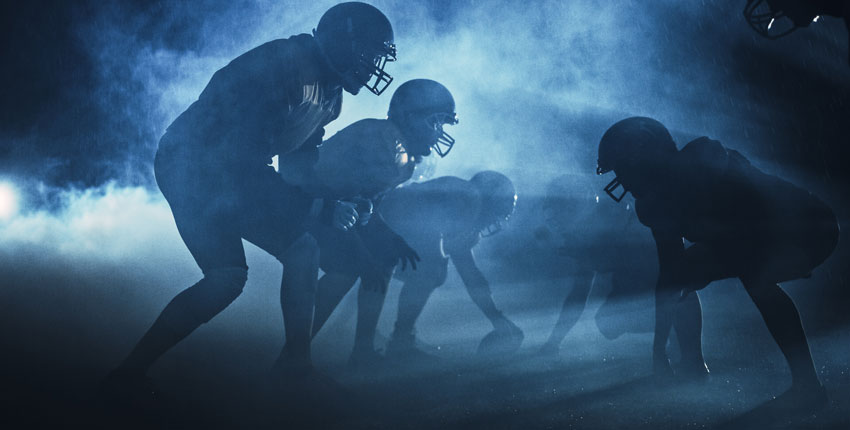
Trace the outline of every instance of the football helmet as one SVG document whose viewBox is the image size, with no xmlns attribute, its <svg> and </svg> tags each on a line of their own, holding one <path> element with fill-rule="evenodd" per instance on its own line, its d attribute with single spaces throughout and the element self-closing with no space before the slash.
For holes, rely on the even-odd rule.
<svg viewBox="0 0 850 430">
<path fill-rule="evenodd" d="M 458 123 L 453 96 L 447 88 L 438 82 L 427 79 L 414 79 L 404 83 L 396 89 L 390 102 L 387 118 L 398 126 L 413 148 L 406 148 L 415 155 L 422 156 L 429 155 L 432 147 L 443 158 L 450 152 L 456 140 L 443 130 L 445 124 L 453 125 Z"/>
<path fill-rule="evenodd" d="M 650 168 L 666 155 L 677 151 L 676 145 L 666 127 L 656 120 L 645 117 L 630 117 L 616 123 L 606 131 L 600 141 L 598 151 L 598 159 L 596 172 L 599 176 L 614 170 L 617 176 L 604 187 L 604 191 L 617 202 L 621 201 L 629 190 L 621 183 L 622 178 L 627 177 L 632 181 L 636 175 L 646 174 Z M 617 188 L 623 188 L 621 192 L 616 193 Z"/>
<path fill-rule="evenodd" d="M 378 96 L 389 86 L 393 79 L 384 69 L 388 62 L 396 61 L 396 51 L 392 26 L 386 16 L 377 8 L 361 2 L 345 2 L 332 7 L 324 13 L 313 32 L 320 54 L 333 72 L 339 77 L 345 90 L 352 94 L 357 94 L 361 87 L 365 87 Z"/>
<path fill-rule="evenodd" d="M 514 212 L 517 199 L 517 192 L 512 181 L 503 174 L 493 171 L 482 171 L 473 176 L 470 181 L 479 192 L 482 197 L 482 203 L 480 219 L 483 228 L 480 233 L 482 237 L 492 236 L 502 230 L 505 224 Z"/>
<path fill-rule="evenodd" d="M 801 27 L 806 27 L 818 18 L 819 14 L 813 2 L 809 2 L 797 0 L 747 0 L 744 10 L 744 16 L 751 27 L 762 36 L 769 39 L 776 39 L 786 36 Z"/>
</svg>

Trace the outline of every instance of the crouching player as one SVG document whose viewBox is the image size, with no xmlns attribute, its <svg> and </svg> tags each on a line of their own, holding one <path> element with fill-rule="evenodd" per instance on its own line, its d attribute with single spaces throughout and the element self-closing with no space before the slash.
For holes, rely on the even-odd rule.
<svg viewBox="0 0 850 430">
<path fill-rule="evenodd" d="M 659 258 L 659 275 L 656 290 L 656 315 L 653 360 L 655 373 L 670 373 L 665 349 L 677 304 L 688 303 L 698 290 L 719 279 L 739 278 L 756 306 L 789 365 L 792 378 L 791 390 L 784 396 L 797 404 L 823 403 L 825 392 L 817 376 L 799 313 L 794 303 L 777 283 L 806 277 L 830 255 L 837 244 L 839 228 L 833 211 L 822 201 L 807 191 L 757 169 L 740 153 L 706 137 L 699 138 L 678 149 L 667 129 L 659 122 L 649 118 L 633 117 L 616 123 L 606 131 L 599 143 L 598 174 L 615 171 L 616 177 L 604 190 L 618 202 L 627 191 L 633 193 L 638 219 L 652 230 Z M 694 244 L 685 249 L 683 238 Z"/>
</svg>

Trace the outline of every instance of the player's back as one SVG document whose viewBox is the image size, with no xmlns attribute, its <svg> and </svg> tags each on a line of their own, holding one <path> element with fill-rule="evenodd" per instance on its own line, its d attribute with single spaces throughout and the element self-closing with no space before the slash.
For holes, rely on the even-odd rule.
<svg viewBox="0 0 850 430">
<path fill-rule="evenodd" d="M 181 150 L 194 155 L 215 166 L 221 165 L 268 164 L 272 155 L 297 149 L 309 136 L 338 115 L 342 97 L 341 89 L 320 84 L 321 65 L 316 53 L 312 36 L 304 34 L 284 39 L 273 40 L 244 53 L 216 72 L 197 100 L 170 125 L 160 144 L 160 148 L 179 145 Z"/>
<path fill-rule="evenodd" d="M 380 213 L 389 226 L 408 241 L 429 241 L 448 235 L 460 234 L 475 230 L 481 203 L 481 196 L 470 182 L 453 176 L 445 176 L 421 183 L 415 183 L 394 189 L 386 194 L 379 207 Z"/>
<path fill-rule="evenodd" d="M 676 167 L 668 188 L 647 198 L 638 199 L 636 206 L 641 222 L 651 227 L 674 232 L 693 242 L 718 243 L 724 244 L 772 240 L 784 236 L 805 237 L 809 232 L 811 223 L 826 218 L 834 218 L 826 205 L 808 192 L 778 177 L 764 173 L 753 165 L 739 152 L 725 147 L 716 141 L 703 137 L 686 144 L 675 157 Z"/>
<path fill-rule="evenodd" d="M 338 199 L 357 197 L 372 198 L 397 186 L 410 178 L 414 169 L 414 163 L 404 147 L 404 139 L 399 129 L 390 120 L 364 119 L 347 126 L 322 143 L 319 149 L 318 159 L 314 164 L 294 166 L 298 162 L 296 158 L 281 158 L 280 171 L 286 181 L 302 186 L 315 194 Z"/>
</svg>

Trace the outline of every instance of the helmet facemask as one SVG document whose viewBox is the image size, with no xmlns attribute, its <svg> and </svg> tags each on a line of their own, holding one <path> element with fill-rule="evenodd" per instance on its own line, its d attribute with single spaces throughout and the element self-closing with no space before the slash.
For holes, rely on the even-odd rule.
<svg viewBox="0 0 850 430">
<path fill-rule="evenodd" d="M 352 41 L 352 51 L 358 58 L 356 66 L 353 71 L 354 78 L 357 82 L 371 91 L 374 95 L 380 95 L 386 90 L 393 80 L 392 76 L 385 71 L 386 64 L 397 60 L 395 45 L 389 42 L 384 42 L 382 49 L 373 49 L 365 47 L 361 42 Z"/>
<path fill-rule="evenodd" d="M 495 222 L 490 224 L 480 231 L 480 236 L 483 238 L 492 236 L 498 233 L 503 230 L 503 222 Z"/>
<path fill-rule="evenodd" d="M 481 237 L 488 237 L 496 234 L 502 231 L 514 212 L 517 198 L 515 193 L 510 201 L 506 201 L 504 196 L 493 196 L 484 203 L 483 207 L 486 212 L 484 212 L 485 220 L 485 227 L 480 232 Z"/>
<path fill-rule="evenodd" d="M 615 176 L 603 189 L 613 200 L 619 203 L 625 196 L 628 191 L 621 183 L 619 177 Z M 598 175 L 602 175 L 607 173 L 613 171 L 613 167 L 609 166 L 603 166 L 598 159 L 598 162 L 596 173 Z M 618 193 L 616 192 L 620 187 L 622 191 Z"/>
<path fill-rule="evenodd" d="M 628 190 L 623 186 L 618 177 L 615 176 L 604 188 L 604 190 L 614 201 L 619 203 L 625 196 L 627 194 Z M 622 189 L 619 193 L 615 193 L 618 189 Z"/>
<path fill-rule="evenodd" d="M 781 2 L 774 0 L 748 0 L 743 13 L 749 25 L 760 35 L 768 39 L 773 40 L 786 36 L 801 27 L 807 26 L 812 20 L 803 18 L 807 14 L 798 7 L 793 10 L 786 10 L 790 8 L 794 9 L 792 4 L 785 2 Z"/>
<path fill-rule="evenodd" d="M 425 121 L 437 136 L 435 141 L 432 146 L 436 153 L 441 157 L 445 157 L 451 150 L 456 140 L 446 132 L 445 132 L 443 127 L 445 124 L 454 125 L 458 123 L 457 115 L 453 113 L 439 112 L 428 116 Z"/>
<path fill-rule="evenodd" d="M 455 142 L 454 138 L 445 132 L 443 128 L 445 124 L 453 125 L 458 123 L 456 114 L 444 111 L 428 113 L 420 111 L 406 113 L 404 123 L 400 125 L 407 138 L 414 144 L 418 146 L 414 155 L 424 156 L 429 154 L 432 148 L 441 157 L 445 157 L 451 150 Z"/>
</svg>

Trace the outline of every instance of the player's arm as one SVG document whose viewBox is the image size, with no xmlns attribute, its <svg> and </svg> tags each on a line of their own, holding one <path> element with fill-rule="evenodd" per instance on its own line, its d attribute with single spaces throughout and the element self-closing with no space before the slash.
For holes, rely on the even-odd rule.
<svg viewBox="0 0 850 430">
<path fill-rule="evenodd" d="M 449 255 L 464 284 L 471 299 L 490 321 L 496 329 L 503 328 L 505 324 L 513 326 L 496 306 L 493 300 L 489 283 L 478 267 L 473 256 L 472 247 L 468 246 L 461 246 L 453 245 L 450 243 L 445 243 L 446 251 Z"/>
<path fill-rule="evenodd" d="M 684 246 L 682 237 L 676 234 L 653 229 L 653 236 L 655 240 L 658 254 L 659 266 L 659 273 L 655 291 L 656 319 L 653 346 L 653 370 L 657 373 L 669 373 L 669 363 L 666 356 L 666 346 L 672 326 L 675 307 L 682 288 L 680 275 L 684 256 Z"/>
<path fill-rule="evenodd" d="M 387 254 L 392 256 L 393 264 L 401 262 L 401 270 L 406 270 L 409 264 L 411 270 L 416 270 L 418 261 L 420 261 L 420 257 L 413 248 L 409 246 L 405 239 L 390 228 L 390 227 L 384 220 L 380 212 L 376 210 L 371 217 L 371 221 L 363 227 L 369 234 L 378 237 L 384 238 L 384 243 L 388 250 Z"/>
</svg>

